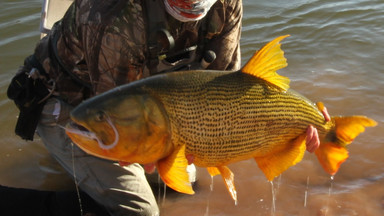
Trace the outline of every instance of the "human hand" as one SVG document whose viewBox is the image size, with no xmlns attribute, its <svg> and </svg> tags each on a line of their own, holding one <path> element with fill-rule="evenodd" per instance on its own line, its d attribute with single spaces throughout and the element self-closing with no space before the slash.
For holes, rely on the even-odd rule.
<svg viewBox="0 0 384 216">
<path fill-rule="evenodd" d="M 307 128 L 306 133 L 306 148 L 308 152 L 313 153 L 320 145 L 320 140 L 319 138 L 317 129 L 311 125 L 310 124 Z M 330 121 L 331 119 L 326 107 L 321 103 L 321 105 L 318 107 L 320 108 L 326 122 Z"/>
<path fill-rule="evenodd" d="M 320 142 L 317 129 L 311 125 L 310 124 L 307 128 L 306 133 L 306 150 L 311 153 L 312 153 L 320 146 Z"/>
</svg>

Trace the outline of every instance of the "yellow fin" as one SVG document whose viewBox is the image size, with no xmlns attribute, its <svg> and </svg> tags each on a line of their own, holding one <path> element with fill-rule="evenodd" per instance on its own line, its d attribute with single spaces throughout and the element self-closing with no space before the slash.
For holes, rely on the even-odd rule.
<svg viewBox="0 0 384 216">
<path fill-rule="evenodd" d="M 255 159 L 259 167 L 263 172 L 268 180 L 271 181 L 276 177 L 286 170 L 290 167 L 296 164 L 301 161 L 304 155 L 306 149 L 305 140 L 306 135 L 304 134 L 298 137 L 290 143 L 288 144 L 287 148 L 279 152 L 273 153 L 265 157 L 256 157 Z"/>
<path fill-rule="evenodd" d="M 323 103 L 324 102 L 317 102 L 316 104 L 319 110 L 322 111 L 326 108 L 325 107 Z"/>
<path fill-rule="evenodd" d="M 289 89 L 289 85 L 290 81 L 289 78 L 282 76 L 276 73 L 276 71 L 287 66 L 286 58 L 284 56 L 284 52 L 280 49 L 281 44 L 279 42 L 290 35 L 284 35 L 286 36 L 281 36 L 273 40 L 267 44 L 254 54 L 254 55 L 242 69 L 242 73 L 247 73 L 262 79 L 278 87 L 283 91 L 287 91 Z"/>
<path fill-rule="evenodd" d="M 217 167 L 207 167 L 207 169 L 209 173 L 212 177 L 215 176 L 219 174 L 221 174 L 227 189 L 235 203 L 237 203 L 237 194 L 236 189 L 234 183 L 234 175 L 230 169 L 226 166 L 219 166 Z"/>
<path fill-rule="evenodd" d="M 322 143 L 319 147 L 315 152 L 316 155 L 320 163 L 325 171 L 331 175 L 335 175 L 338 170 L 340 166 L 348 157 L 348 152 L 346 148 L 344 147 L 339 146 L 336 144 L 330 142 L 328 143 Z"/>
<path fill-rule="evenodd" d="M 332 121 L 334 122 L 335 126 L 335 133 L 336 135 L 335 140 L 327 143 L 321 143 L 319 148 L 315 152 L 316 155 L 320 163 L 326 172 L 332 175 L 336 174 L 339 169 L 340 165 L 348 158 L 348 152 L 345 147 L 349 144 L 361 133 L 365 131 L 365 127 L 372 127 L 378 125 L 375 121 L 364 116 L 351 116 L 347 117 L 332 117 Z"/>
<path fill-rule="evenodd" d="M 371 119 L 364 116 L 351 116 L 347 117 L 334 117 L 332 118 L 335 123 L 336 133 L 337 138 L 343 143 L 338 142 L 340 143 L 338 144 L 344 145 L 344 146 L 351 143 L 359 134 L 365 131 L 365 127 L 372 127 L 378 125 L 376 124 L 378 123 Z"/>
<path fill-rule="evenodd" d="M 207 170 L 212 177 L 213 177 L 220 174 L 220 172 L 217 167 L 207 167 Z"/>
<path fill-rule="evenodd" d="M 327 109 L 322 102 L 317 102 L 317 106 L 320 112 L 323 114 L 325 122 L 327 122 L 331 120 L 331 118 L 327 110 Z"/>
<path fill-rule="evenodd" d="M 189 181 L 189 177 L 186 169 L 188 164 L 188 162 L 185 156 L 185 145 L 182 145 L 177 149 L 169 156 L 157 162 L 157 166 L 159 174 L 162 179 L 166 185 L 175 190 L 182 193 L 190 194 L 194 194 L 191 183 Z"/>
</svg>

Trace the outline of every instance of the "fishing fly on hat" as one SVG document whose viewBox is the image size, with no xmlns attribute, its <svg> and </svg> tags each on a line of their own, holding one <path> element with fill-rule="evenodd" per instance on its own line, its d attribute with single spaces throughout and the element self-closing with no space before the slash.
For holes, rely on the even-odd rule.
<svg viewBox="0 0 384 216">
<path fill-rule="evenodd" d="M 217 0 L 164 0 L 166 11 L 175 18 L 183 22 L 196 21 L 202 19 L 208 12 L 211 7 Z"/>
</svg>

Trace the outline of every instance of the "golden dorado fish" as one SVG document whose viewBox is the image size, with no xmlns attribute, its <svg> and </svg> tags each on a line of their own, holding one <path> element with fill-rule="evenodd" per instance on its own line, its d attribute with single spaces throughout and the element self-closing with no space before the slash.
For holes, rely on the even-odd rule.
<svg viewBox="0 0 384 216">
<path fill-rule="evenodd" d="M 275 72 L 287 65 L 280 43 L 286 36 L 281 36 L 270 42 L 257 52 L 240 71 L 189 71 L 175 72 L 157 75 L 121 86 L 85 101 L 70 113 L 74 124 L 67 126 L 67 134 L 78 146 L 88 153 L 102 158 L 130 163 L 155 164 L 162 179 L 167 185 L 177 191 L 189 194 L 194 194 L 187 173 L 188 157 L 193 157 L 193 163 L 198 166 L 207 167 L 211 176 L 221 174 L 232 198 L 236 200 L 236 192 L 233 175 L 226 165 L 253 157 L 269 181 L 290 167 L 301 161 L 306 149 L 305 141 L 307 128 L 310 124 L 317 129 L 321 143 L 315 154 L 326 172 L 333 175 L 338 171 L 339 167 L 348 157 L 347 145 L 367 127 L 375 126 L 376 122 L 364 116 L 332 117 L 330 121 L 326 121 L 322 113 L 323 109 L 321 103 L 317 106 L 303 96 L 289 88 L 289 79 Z"/>
</svg>

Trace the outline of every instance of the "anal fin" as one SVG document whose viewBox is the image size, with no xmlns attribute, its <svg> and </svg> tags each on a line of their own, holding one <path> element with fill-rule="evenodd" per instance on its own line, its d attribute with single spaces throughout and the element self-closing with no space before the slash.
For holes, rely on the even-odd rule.
<svg viewBox="0 0 384 216">
<path fill-rule="evenodd" d="M 213 177 L 220 174 L 220 172 L 218 168 L 216 167 L 207 167 L 207 170 L 212 177 Z"/>
<path fill-rule="evenodd" d="M 221 174 L 227 189 L 235 203 L 237 203 L 237 192 L 234 183 L 234 175 L 230 169 L 226 166 L 220 166 L 216 167 L 207 167 L 207 169 L 209 173 L 212 177 L 217 175 L 220 174 Z"/>
<path fill-rule="evenodd" d="M 187 169 L 188 162 L 185 156 L 185 145 L 182 145 L 177 149 L 169 156 L 157 162 L 157 166 L 159 174 L 164 183 L 171 188 L 179 192 L 189 194 L 194 194 L 191 183 L 190 183 L 188 174 Z"/>
<path fill-rule="evenodd" d="M 296 164 L 301 161 L 304 155 L 306 148 L 305 141 L 306 135 L 302 134 L 291 142 L 284 150 L 274 153 L 264 157 L 258 157 L 254 158 L 256 161 L 259 167 L 265 175 L 268 181 L 273 181 L 272 180 L 290 167 Z"/>
</svg>

